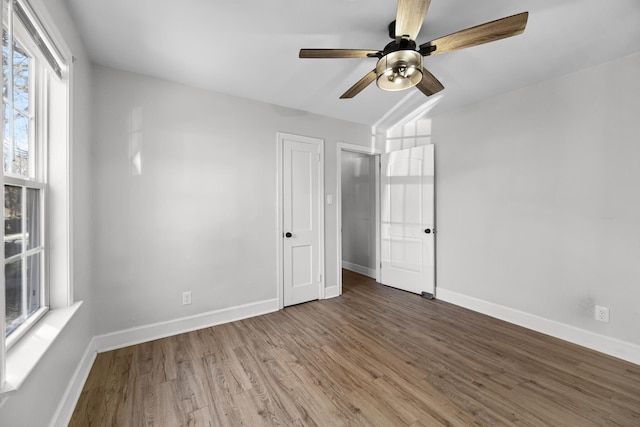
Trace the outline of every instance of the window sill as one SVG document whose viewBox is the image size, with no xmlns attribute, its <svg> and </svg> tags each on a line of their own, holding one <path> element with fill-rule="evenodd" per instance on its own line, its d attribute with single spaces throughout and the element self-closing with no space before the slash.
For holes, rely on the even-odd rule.
<svg viewBox="0 0 640 427">
<path fill-rule="evenodd" d="M 43 356 L 59 335 L 67 324 L 82 305 L 82 301 L 78 301 L 69 307 L 61 309 L 52 309 L 17 342 L 6 354 L 6 380 L 0 387 L 0 398 L 3 398 L 18 390 Z"/>
</svg>

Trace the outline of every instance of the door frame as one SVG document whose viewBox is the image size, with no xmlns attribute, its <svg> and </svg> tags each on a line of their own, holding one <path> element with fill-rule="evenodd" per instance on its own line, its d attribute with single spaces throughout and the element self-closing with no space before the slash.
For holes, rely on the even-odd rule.
<svg viewBox="0 0 640 427">
<path fill-rule="evenodd" d="M 284 307 L 284 247 L 283 243 L 284 227 L 284 201 L 283 197 L 284 165 L 284 139 L 292 139 L 303 142 L 317 145 L 319 154 L 318 177 L 318 257 L 318 270 L 321 277 L 319 281 L 319 300 L 325 299 L 325 287 L 326 279 L 324 250 L 325 246 L 324 220 L 325 216 L 324 211 L 324 139 L 282 132 L 276 132 L 277 158 L 276 157 L 277 173 L 277 184 L 276 188 L 277 196 L 277 225 L 276 229 L 277 265 L 277 293 L 279 308 L 281 311 Z"/>
<path fill-rule="evenodd" d="M 342 295 L 342 210 L 342 173 L 341 169 L 342 161 L 342 151 L 354 152 L 374 156 L 375 160 L 375 174 L 374 178 L 375 186 L 375 232 L 374 239 L 376 247 L 375 252 L 375 259 L 376 281 L 380 282 L 380 261 L 381 257 L 380 232 L 380 155 L 383 151 L 374 147 L 364 146 L 341 142 L 337 142 L 336 162 L 337 176 L 337 193 L 336 198 L 337 220 L 336 235 L 337 247 L 337 272 L 338 292 L 336 296 Z"/>
</svg>

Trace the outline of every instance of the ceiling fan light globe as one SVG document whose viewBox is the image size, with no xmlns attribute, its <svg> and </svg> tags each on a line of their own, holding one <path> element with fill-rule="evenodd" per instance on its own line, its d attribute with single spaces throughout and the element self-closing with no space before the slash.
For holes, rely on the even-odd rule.
<svg viewBox="0 0 640 427">
<path fill-rule="evenodd" d="M 419 52 L 412 50 L 400 50 L 389 53 L 381 58 L 380 58 L 376 66 L 376 72 L 377 78 L 376 83 L 379 88 L 389 91 L 398 91 L 407 89 L 416 85 L 422 80 L 422 63 L 423 57 Z"/>
</svg>

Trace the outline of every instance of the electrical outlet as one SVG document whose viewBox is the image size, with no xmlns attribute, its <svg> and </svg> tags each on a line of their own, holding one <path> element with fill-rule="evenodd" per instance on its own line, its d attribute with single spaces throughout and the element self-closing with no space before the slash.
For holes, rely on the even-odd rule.
<svg viewBox="0 0 640 427">
<path fill-rule="evenodd" d="M 605 307 L 597 306 L 595 306 L 595 320 L 604 322 L 609 323 L 610 318 L 609 315 L 609 308 Z"/>
<path fill-rule="evenodd" d="M 182 305 L 187 305 L 191 304 L 192 301 L 191 296 L 191 291 L 186 291 L 182 293 Z"/>
</svg>

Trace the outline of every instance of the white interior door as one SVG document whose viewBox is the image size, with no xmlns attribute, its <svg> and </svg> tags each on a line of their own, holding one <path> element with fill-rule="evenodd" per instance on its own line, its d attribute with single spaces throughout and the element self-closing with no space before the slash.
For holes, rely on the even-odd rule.
<svg viewBox="0 0 640 427">
<path fill-rule="evenodd" d="M 320 192 L 319 166 L 320 162 L 320 141 L 310 138 L 290 136 L 283 139 L 283 258 L 284 306 L 320 299 L 320 287 L 321 283 L 320 268 L 321 255 L 319 209 L 321 207 L 319 198 Z"/>
<path fill-rule="evenodd" d="M 434 149 L 433 144 L 384 154 L 381 157 L 381 280 L 383 284 L 419 294 L 425 292 L 433 296 L 435 290 L 434 219 Z"/>
</svg>

